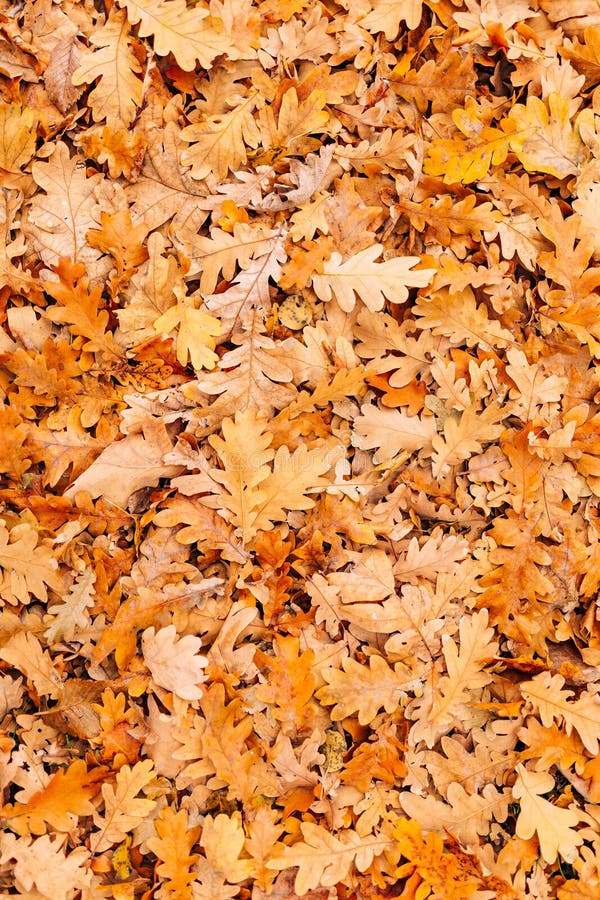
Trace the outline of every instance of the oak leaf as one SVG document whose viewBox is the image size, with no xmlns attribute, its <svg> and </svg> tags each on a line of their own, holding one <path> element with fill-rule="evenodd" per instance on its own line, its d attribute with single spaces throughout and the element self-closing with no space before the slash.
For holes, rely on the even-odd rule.
<svg viewBox="0 0 600 900">
<path fill-rule="evenodd" d="M 112 358 L 120 355 L 119 350 L 108 327 L 109 312 L 99 307 L 104 305 L 102 298 L 102 288 L 98 285 L 88 291 L 89 279 L 86 275 L 86 266 L 82 263 L 74 262 L 62 256 L 57 265 L 53 268 L 59 278 L 59 282 L 44 282 L 44 290 L 60 304 L 48 307 L 44 314 L 53 321 L 69 325 L 74 335 L 80 335 L 87 339 L 82 348 L 90 352 L 100 352 Z"/>
<path fill-rule="evenodd" d="M 158 335 L 163 332 L 168 334 L 177 328 L 177 337 L 176 341 L 178 362 L 183 366 L 187 365 L 188 358 L 195 370 L 213 368 L 218 358 L 214 350 L 216 345 L 215 339 L 221 332 L 222 327 L 221 321 L 203 310 L 195 308 L 188 303 L 178 303 L 168 309 L 158 318 L 154 321 L 153 326 Z"/>
<path fill-rule="evenodd" d="M 462 412 L 459 420 L 450 416 L 445 419 L 442 434 L 435 433 L 432 439 L 432 471 L 436 477 L 447 472 L 449 468 L 458 464 L 475 453 L 481 453 L 484 444 L 490 443 L 499 437 L 505 427 L 500 423 L 504 416 L 504 410 L 495 403 L 490 403 L 480 414 L 471 406 Z"/>
<path fill-rule="evenodd" d="M 510 135 L 510 148 L 516 153 L 527 172 L 544 172 L 562 178 L 576 174 L 584 158 L 584 145 L 577 131 L 573 129 L 570 120 L 569 100 L 558 93 L 551 93 L 546 104 L 538 97 L 529 96 L 526 105 L 514 104 L 507 119 L 514 124 L 514 131 Z"/>
<path fill-rule="evenodd" d="M 397 38 L 401 20 L 405 22 L 408 29 L 416 29 L 421 19 L 422 13 L 422 0 L 379 0 L 370 0 L 372 10 L 361 21 L 362 26 L 372 33 L 384 32 L 387 39 L 391 42 Z"/>
<path fill-rule="evenodd" d="M 244 881 L 251 876 L 254 868 L 253 861 L 240 855 L 244 852 L 245 835 L 239 812 L 232 815 L 220 814 L 215 817 L 207 816 L 204 820 L 202 830 L 201 841 L 204 851 L 204 857 L 197 865 L 198 876 L 201 883 L 205 881 L 206 871 L 211 869 L 229 883 L 234 884 Z"/>
<path fill-rule="evenodd" d="M 376 449 L 373 459 L 376 464 L 392 459 L 402 452 L 412 453 L 418 451 L 431 452 L 433 439 L 436 434 L 436 424 L 433 416 L 419 416 L 409 415 L 401 410 L 381 409 L 371 404 L 366 404 L 361 407 L 361 415 L 354 419 L 353 445 L 361 449 Z"/>
<path fill-rule="evenodd" d="M 393 833 L 402 857 L 408 861 L 397 870 L 397 876 L 403 877 L 410 873 L 417 875 L 420 883 L 419 892 L 424 898 L 432 895 L 459 900 L 470 897 L 478 888 L 477 880 L 469 878 L 469 874 L 462 871 L 458 859 L 444 851 L 443 841 L 440 835 L 433 833 L 422 835 L 420 825 L 412 819 L 399 819 L 395 825 Z"/>
<path fill-rule="evenodd" d="M 283 637 L 278 636 L 276 641 L 277 653 L 274 659 L 259 651 L 255 652 L 254 661 L 261 670 L 266 673 L 264 680 L 256 689 L 256 695 L 258 699 L 271 705 L 273 717 L 282 723 L 282 733 L 294 735 L 308 727 L 314 714 L 311 701 L 317 682 L 311 668 L 314 662 L 314 652 L 310 649 L 300 652 L 299 639 L 293 636 Z"/>
<path fill-rule="evenodd" d="M 131 125 L 137 111 L 142 106 L 143 84 L 139 77 L 142 68 L 132 48 L 132 37 L 125 11 L 113 8 L 105 24 L 92 33 L 89 41 L 95 49 L 84 52 L 79 59 L 79 65 L 72 75 L 72 83 L 76 86 L 92 83 L 100 79 L 88 98 L 92 111 L 93 120 L 97 122 L 105 119 L 118 120 L 125 126 Z"/>
<path fill-rule="evenodd" d="M 381 310 L 386 299 L 396 303 L 402 303 L 408 298 L 408 287 L 424 287 L 429 283 L 436 270 L 430 269 L 412 269 L 420 261 L 418 257 L 397 257 L 381 262 L 375 262 L 384 249 L 381 245 L 375 244 L 357 253 L 350 259 L 343 261 L 340 253 L 334 252 L 329 260 L 323 263 L 323 274 L 313 276 L 312 285 L 318 297 L 325 301 L 330 301 L 334 298 L 344 312 L 353 311 L 357 296 L 372 313 Z"/>
<path fill-rule="evenodd" d="M 91 833 L 90 847 L 94 853 L 99 853 L 124 839 L 126 834 L 148 817 L 156 805 L 156 801 L 151 799 L 142 799 L 136 796 L 155 779 L 153 761 L 146 759 L 132 766 L 123 765 L 116 775 L 114 785 L 105 782 L 101 789 L 104 802 L 103 814 L 94 810 L 93 819 L 98 831 Z"/>
<path fill-rule="evenodd" d="M 0 168 L 8 172 L 20 172 L 23 167 L 28 164 L 35 152 L 36 132 L 38 122 L 37 117 L 33 109 L 16 103 L 9 104 L 1 103 L 0 108 Z"/>
<path fill-rule="evenodd" d="M 173 306 L 175 301 L 185 295 L 186 289 L 182 271 L 174 255 L 167 253 L 168 247 L 167 242 L 160 232 L 156 231 L 147 237 L 147 261 L 132 274 L 129 300 L 116 313 L 119 323 L 119 331 L 115 336 L 120 345 L 124 343 L 128 346 L 138 344 L 156 335 L 154 323 Z"/>
<path fill-rule="evenodd" d="M 4 522 L 0 519 L 0 596 L 9 603 L 14 604 L 18 603 L 27 604 L 34 597 L 42 601 L 48 601 L 48 587 L 56 591 L 60 589 L 60 580 L 58 574 L 58 563 L 49 546 L 40 542 L 39 535 L 32 525 L 26 522 L 14 525 L 9 532 Z"/>
<path fill-rule="evenodd" d="M 197 123 L 193 123 L 182 130 L 180 137 L 191 145 L 181 153 L 181 161 L 183 165 L 190 166 L 191 177 L 198 180 L 205 178 L 212 173 L 216 178 L 223 179 L 230 171 L 235 171 L 247 162 L 247 148 L 256 148 L 260 140 L 260 132 L 254 117 L 254 113 L 258 99 L 256 93 L 251 93 L 246 97 L 235 96 L 231 98 L 232 108 L 222 114 L 210 116 Z"/>
<path fill-rule="evenodd" d="M 365 725 L 373 720 L 382 707 L 389 715 L 406 703 L 408 692 L 414 690 L 419 681 L 415 674 L 407 670 L 400 662 L 392 669 L 381 656 L 374 655 L 370 657 L 368 666 L 362 665 L 355 660 L 348 658 L 343 661 L 341 670 L 331 667 L 320 672 L 327 683 L 315 693 L 315 697 L 324 705 L 334 705 L 330 715 L 334 722 L 358 712 L 359 724 Z"/>
<path fill-rule="evenodd" d="M 17 294 L 30 297 L 37 302 L 42 296 L 39 281 L 33 277 L 29 271 L 20 264 L 14 261 L 25 253 L 27 247 L 23 232 L 13 233 L 18 230 L 16 217 L 21 203 L 19 193 L 5 188 L 0 197 L 0 275 L 4 284 Z"/>
<path fill-rule="evenodd" d="M 190 868 L 198 859 L 198 855 L 191 852 L 199 837 L 201 830 L 200 826 L 189 827 L 188 815 L 185 808 L 175 812 L 172 807 L 165 807 L 154 821 L 154 826 L 157 836 L 148 839 L 147 844 L 152 853 L 156 855 L 160 862 L 156 870 L 162 881 L 162 886 L 167 897 L 172 897 L 178 900 L 192 900 L 193 895 L 192 884 L 197 875 Z"/>
<path fill-rule="evenodd" d="M 457 293 L 444 290 L 436 291 L 425 297 L 418 297 L 413 310 L 419 328 L 429 329 L 435 335 L 446 335 L 454 345 L 465 343 L 470 347 L 478 345 L 486 350 L 513 344 L 512 333 L 490 317 L 484 304 L 478 304 L 472 290 L 468 287 Z"/>
<path fill-rule="evenodd" d="M 0 813 L 7 821 L 10 829 L 20 835 L 34 834 L 39 835 L 45 834 L 48 826 L 60 832 L 68 832 L 72 830 L 78 817 L 90 815 L 96 811 L 91 799 L 98 793 L 99 787 L 97 781 L 106 771 L 99 769 L 88 771 L 84 760 L 74 760 L 65 771 L 59 770 L 53 775 L 45 788 L 32 795 L 26 803 L 7 804 L 1 808 Z"/>
<path fill-rule="evenodd" d="M 521 692 L 524 699 L 536 709 L 544 726 L 551 727 L 556 719 L 564 724 L 567 735 L 575 728 L 586 748 L 593 756 L 598 754 L 600 735 L 600 702 L 595 695 L 585 692 L 576 700 L 572 700 L 573 690 L 562 690 L 564 679 L 559 673 L 552 675 L 548 672 L 543 672 L 521 686 Z"/>
<path fill-rule="evenodd" d="M 296 89 L 291 86 L 281 99 L 276 123 L 271 107 L 263 107 L 259 113 L 259 126 L 262 144 L 267 150 L 273 147 L 285 148 L 287 153 L 293 154 L 298 148 L 298 141 L 302 136 L 317 132 L 324 131 L 329 118 L 329 112 L 323 108 L 327 100 L 325 91 L 321 89 L 314 90 L 306 98 L 299 101 Z"/>
<path fill-rule="evenodd" d="M 120 5 L 126 7 L 129 23 L 138 26 L 139 37 L 152 36 L 154 50 L 160 57 L 172 52 L 180 67 L 185 71 L 192 71 L 198 61 L 202 67 L 208 68 L 215 57 L 229 49 L 230 40 L 225 33 L 218 29 L 208 10 L 199 5 L 192 8 L 186 7 L 184 0 L 120 0 Z"/>
<path fill-rule="evenodd" d="M 61 680 L 59 674 L 53 663 L 48 651 L 43 649 L 37 637 L 32 632 L 20 631 L 11 637 L 0 649 L 0 658 L 22 672 L 32 684 L 38 694 L 56 698 L 60 692 Z"/>
<path fill-rule="evenodd" d="M 428 240 L 435 240 L 443 246 L 451 246 L 459 257 L 463 257 L 469 244 L 466 235 L 478 242 L 484 232 L 487 240 L 492 240 L 497 233 L 502 214 L 489 203 L 476 204 L 477 200 L 476 196 L 468 196 L 457 203 L 449 194 L 436 198 L 427 198 L 419 203 L 402 199 L 394 207 L 409 217 L 412 227 L 420 232 L 424 232 Z"/>
<path fill-rule="evenodd" d="M 493 660 L 498 648 L 498 642 L 493 639 L 494 631 L 488 624 L 487 610 L 481 610 L 471 616 L 462 616 L 459 626 L 459 645 L 452 637 L 441 641 L 448 674 L 426 685 L 422 697 L 411 702 L 406 713 L 408 719 L 416 720 L 411 731 L 411 738 L 415 741 L 423 740 L 431 748 L 442 735 L 448 733 L 453 726 L 465 727 L 466 723 L 464 717 L 473 694 L 491 681 L 491 676 L 483 667 Z"/>
<path fill-rule="evenodd" d="M 435 138 L 431 141 L 423 169 L 429 175 L 442 176 L 445 184 L 463 183 L 469 184 L 485 177 L 491 166 L 498 166 L 505 161 L 511 146 L 511 133 L 516 127 L 512 121 L 502 120 L 506 130 L 493 127 L 480 119 L 475 103 L 467 105 L 464 109 L 456 108 L 452 113 L 452 118 L 460 134 L 451 138 Z"/>
<path fill-rule="evenodd" d="M 225 489 L 217 495 L 203 501 L 219 510 L 221 515 L 235 526 L 247 542 L 259 530 L 268 530 L 274 521 L 282 521 L 285 517 L 285 510 L 303 510 L 312 508 L 315 501 L 305 494 L 307 490 L 325 483 L 321 476 L 331 466 L 326 454 L 319 447 L 309 451 L 305 445 L 300 446 L 291 454 L 285 445 L 275 451 L 269 448 L 273 437 L 266 431 L 266 421 L 251 408 L 244 412 L 237 412 L 234 420 L 227 418 L 222 422 L 223 438 L 216 435 L 211 436 L 210 442 L 219 455 L 224 468 L 211 470 L 211 477 Z"/>
<path fill-rule="evenodd" d="M 465 845 L 476 845 L 480 838 L 488 835 L 493 827 L 493 821 L 503 822 L 507 819 L 510 795 L 500 790 L 493 784 L 486 784 L 480 793 L 468 793 L 461 783 L 453 782 L 448 786 L 444 801 L 437 800 L 431 793 L 424 796 L 404 791 L 399 799 L 400 805 L 404 812 L 419 823 L 425 831 L 439 831 L 446 830 L 454 835 Z"/>
<path fill-rule="evenodd" d="M 100 254 L 86 242 L 87 232 L 98 225 L 99 208 L 95 195 L 95 189 L 102 180 L 102 175 L 97 174 L 87 178 L 85 172 L 78 164 L 77 157 L 71 157 L 67 145 L 62 141 L 58 141 L 48 162 L 35 161 L 32 166 L 32 174 L 37 184 L 45 193 L 37 192 L 32 202 L 25 230 L 30 235 L 34 245 L 46 265 L 57 265 L 61 256 L 93 269 Z"/>
<path fill-rule="evenodd" d="M 64 837 L 57 835 L 43 835 L 32 840 L 31 836 L 24 835 L 18 839 L 7 832 L 4 836 L 0 865 L 5 865 L 11 861 L 17 888 L 21 897 L 49 898 L 47 900 L 71 900 L 74 891 L 79 890 L 85 892 L 91 889 L 92 874 L 88 867 L 89 851 L 81 846 L 66 853 Z"/>
<path fill-rule="evenodd" d="M 457 563 L 464 559 L 468 552 L 468 545 L 464 539 L 453 535 L 444 535 L 433 532 L 430 537 L 421 544 L 416 537 L 410 539 L 406 552 L 394 563 L 393 570 L 395 576 L 405 583 L 418 584 L 422 577 L 435 582 L 439 574 L 443 572 L 455 572 Z"/>
<path fill-rule="evenodd" d="M 449 29 L 442 40 L 439 52 L 435 58 L 424 60 L 410 51 L 396 63 L 390 74 L 390 79 L 394 93 L 416 106 L 422 115 L 430 108 L 433 113 L 444 111 L 461 104 L 468 90 L 472 90 L 474 78 L 474 67 L 472 55 L 462 53 L 460 49 L 452 49 L 452 37 Z M 412 67 L 418 58 L 419 69 Z"/>
<path fill-rule="evenodd" d="M 94 606 L 94 585 L 96 578 L 93 569 L 89 569 L 77 577 L 66 594 L 62 596 L 60 602 L 48 606 L 49 622 L 45 631 L 46 639 L 53 642 L 59 639 L 70 641 L 74 640 L 80 631 L 85 630 L 90 623 L 90 617 L 88 609 Z"/>
<path fill-rule="evenodd" d="M 78 491 L 86 491 L 94 498 L 103 496 L 120 506 L 125 506 L 132 493 L 143 487 L 156 485 L 160 478 L 179 474 L 181 467 L 164 464 L 164 457 L 172 448 L 164 423 L 160 420 L 145 422 L 144 433 L 128 434 L 120 441 L 109 444 L 87 469 L 74 480 L 67 490 L 66 496 L 74 497 Z"/>
<path fill-rule="evenodd" d="M 304 839 L 284 848 L 282 855 L 274 858 L 267 862 L 267 868 L 281 870 L 296 866 L 298 867 L 294 885 L 295 893 L 300 897 L 318 886 L 330 887 L 346 880 L 350 875 L 354 866 L 360 871 L 365 871 L 371 864 L 374 858 L 386 852 L 391 846 L 391 839 L 382 834 L 372 834 L 361 837 L 352 829 L 340 829 L 335 836 L 322 826 L 308 822 L 303 822 L 300 827 Z"/>
<path fill-rule="evenodd" d="M 200 683 L 207 679 L 203 671 L 209 660 L 198 652 L 201 646 L 201 639 L 192 635 L 186 635 L 178 639 L 174 624 L 156 631 L 153 626 L 142 633 L 142 655 L 155 683 L 185 700 L 193 701 L 199 699 L 203 693 Z"/>
<path fill-rule="evenodd" d="M 516 834 L 525 840 L 537 833 L 540 844 L 540 854 L 547 863 L 554 863 L 559 854 L 567 862 L 573 862 L 577 856 L 577 847 L 583 843 L 583 837 L 574 830 L 581 817 L 575 809 L 566 809 L 557 807 L 542 796 L 554 788 L 555 780 L 549 772 L 530 772 L 521 763 L 516 766 L 517 780 L 512 790 L 514 798 L 520 802 L 520 810 L 516 825 Z"/>
<path fill-rule="evenodd" d="M 212 294 L 217 286 L 220 276 L 227 282 L 232 281 L 237 269 L 247 269 L 252 260 L 270 252 L 280 236 L 277 230 L 242 222 L 235 222 L 232 233 L 216 227 L 212 228 L 209 236 L 200 236 L 183 231 L 176 238 L 190 262 L 188 278 L 200 273 L 200 289 L 203 295 Z"/>
</svg>

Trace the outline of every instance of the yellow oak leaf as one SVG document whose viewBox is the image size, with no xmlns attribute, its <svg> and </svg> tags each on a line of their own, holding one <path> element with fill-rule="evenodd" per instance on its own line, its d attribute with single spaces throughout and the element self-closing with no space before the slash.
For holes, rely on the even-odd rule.
<svg viewBox="0 0 600 900">
<path fill-rule="evenodd" d="M 221 324 L 220 320 L 201 309 L 197 309 L 186 303 L 178 303 L 169 309 L 152 324 L 157 334 L 169 333 L 177 328 L 177 358 L 179 363 L 184 366 L 188 364 L 188 357 L 194 369 L 212 369 L 219 358 L 214 351 L 216 344 L 214 338 L 221 333 Z"/>
<path fill-rule="evenodd" d="M 548 672 L 543 672 L 521 686 L 522 695 L 538 712 L 543 725 L 550 728 L 556 719 L 563 722 L 567 735 L 575 728 L 587 750 L 594 756 L 598 754 L 600 737 L 600 700 L 594 695 L 584 691 L 577 700 L 572 700 L 573 690 L 562 690 L 564 679 L 559 673 L 552 675 Z"/>
<path fill-rule="evenodd" d="M 0 168 L 8 172 L 20 172 L 29 162 L 35 153 L 36 139 L 36 131 L 38 120 L 34 109 L 15 103 L 10 104 L 0 103 Z"/>
<path fill-rule="evenodd" d="M 514 124 L 514 130 L 510 135 L 510 148 L 518 157 L 528 172 L 543 172 L 562 178 L 576 174 L 584 158 L 585 147 L 579 135 L 570 122 L 569 99 L 557 93 L 551 93 L 546 103 L 535 95 L 528 97 L 526 105 L 514 104 L 507 119 Z"/>
<path fill-rule="evenodd" d="M 575 827 L 582 818 L 574 808 L 566 809 L 556 806 L 542 796 L 554 788 L 555 780 L 549 772 L 533 772 L 526 769 L 521 763 L 516 766 L 517 780 L 512 790 L 514 798 L 520 802 L 520 810 L 516 824 L 516 835 L 525 840 L 537 833 L 542 857 L 548 863 L 554 863 L 559 855 L 567 862 L 573 862 L 577 855 L 577 849 L 583 842 L 583 836 L 575 831 Z"/>
<path fill-rule="evenodd" d="M 487 174 L 491 166 L 499 165 L 505 161 L 510 148 L 511 131 L 514 126 L 512 122 L 501 129 L 491 126 L 480 120 L 477 108 L 475 104 L 453 110 L 452 117 L 461 135 L 450 138 L 434 138 L 429 145 L 427 157 L 424 163 L 424 170 L 428 175 L 443 176 L 444 184 L 452 184 L 460 182 L 467 184 L 480 180 Z"/>
</svg>

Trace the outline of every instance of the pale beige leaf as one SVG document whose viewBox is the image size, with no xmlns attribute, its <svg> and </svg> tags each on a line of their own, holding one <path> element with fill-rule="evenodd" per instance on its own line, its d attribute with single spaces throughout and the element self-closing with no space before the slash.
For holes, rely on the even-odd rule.
<svg viewBox="0 0 600 900">
<path fill-rule="evenodd" d="M 130 125 L 142 103 L 143 89 L 142 80 L 138 77 L 142 68 L 131 47 L 131 34 L 125 11 L 113 8 L 105 25 L 91 34 L 90 42 L 96 49 L 87 51 L 81 55 L 78 68 L 74 72 L 72 78 L 73 85 L 91 84 L 99 78 L 100 80 L 88 98 L 95 123 L 108 118 L 119 120 L 125 127 Z"/>
<path fill-rule="evenodd" d="M 344 312 L 353 311 L 357 297 L 373 312 L 382 310 L 386 299 L 396 303 L 402 303 L 408 298 L 408 287 L 425 287 L 436 272 L 432 269 L 412 270 L 420 261 L 418 257 L 397 257 L 381 262 L 376 261 L 383 251 L 383 245 L 375 244 L 355 254 L 349 259 L 343 262 L 340 253 L 335 252 L 323 265 L 323 274 L 312 276 L 312 286 L 320 300 L 330 301 L 334 298 Z"/>
<path fill-rule="evenodd" d="M 218 407 L 224 415 L 232 409 L 243 409 L 253 406 L 270 415 L 275 408 L 281 409 L 289 404 L 297 393 L 289 383 L 292 379 L 292 370 L 284 360 L 280 361 L 276 352 L 277 346 L 273 339 L 262 334 L 260 316 L 254 315 L 250 328 L 232 338 L 232 342 L 239 345 L 223 354 L 218 365 L 220 370 L 200 375 L 196 384 L 204 394 L 219 395 Z"/>
<path fill-rule="evenodd" d="M 491 319 L 484 304 L 478 304 L 472 290 L 468 286 L 460 292 L 453 293 L 447 290 L 439 290 L 425 297 L 418 297 L 412 311 L 417 319 L 417 328 L 430 330 L 434 335 L 446 335 L 455 346 L 465 343 L 469 346 L 479 345 L 485 350 L 514 343 L 512 334 L 495 320 Z"/>
<path fill-rule="evenodd" d="M 411 739 L 415 742 L 423 740 L 430 749 L 442 735 L 448 733 L 452 727 L 464 728 L 469 701 L 480 689 L 491 681 L 491 675 L 483 669 L 496 657 L 498 642 L 493 640 L 494 630 L 488 626 L 488 610 L 481 610 L 470 616 L 462 616 L 459 627 L 459 644 L 452 638 L 447 637 L 442 643 L 447 675 L 426 684 L 422 697 L 412 701 L 407 709 L 406 717 L 416 722 L 411 730 Z"/>
<path fill-rule="evenodd" d="M 182 467 L 169 465 L 164 462 L 164 456 L 173 448 L 164 424 L 161 420 L 149 420 L 144 424 L 144 434 L 129 434 L 122 440 L 110 444 L 97 458 L 69 487 L 64 496 L 74 497 L 78 491 L 87 491 L 94 498 L 102 496 L 109 499 L 118 506 L 123 507 L 133 492 L 143 487 L 156 485 L 161 477 L 169 477 L 180 474 Z"/>
<path fill-rule="evenodd" d="M 467 792 L 462 784 L 455 782 L 449 785 L 446 802 L 438 800 L 431 794 L 421 796 L 405 791 L 400 794 L 399 801 L 404 812 L 411 818 L 418 822 L 424 831 L 451 832 L 464 844 L 476 845 L 482 838 L 488 836 L 494 820 L 501 823 L 506 820 L 510 795 L 502 793 L 493 784 L 487 784 L 480 794 Z"/>
<path fill-rule="evenodd" d="M 247 163 L 247 148 L 257 148 L 260 138 L 260 133 L 253 116 L 257 101 L 257 95 L 253 93 L 244 98 L 239 96 L 231 99 L 234 108 L 220 115 L 214 115 L 185 127 L 181 133 L 181 138 L 191 144 L 181 155 L 182 164 L 191 167 L 190 174 L 195 179 L 202 179 L 211 173 L 218 179 L 223 179 L 229 172 L 238 169 Z"/>
<path fill-rule="evenodd" d="M 349 571 L 331 573 L 328 577 L 329 582 L 339 589 L 343 603 L 347 604 L 356 602 L 367 603 L 379 603 L 395 591 L 395 582 L 391 559 L 383 550 L 375 549 L 366 549 L 360 554 L 356 554 L 352 567 Z"/>
<path fill-rule="evenodd" d="M 422 11 L 422 0 L 371 0 L 372 10 L 361 21 L 361 25 L 372 33 L 384 32 L 387 40 L 394 41 L 398 36 L 401 22 L 405 22 L 407 29 L 416 29 L 421 19 Z"/>
<path fill-rule="evenodd" d="M 422 577 L 434 582 L 441 572 L 452 572 L 456 570 L 457 563 L 464 559 L 468 552 L 468 544 L 465 539 L 452 535 L 444 535 L 438 532 L 420 544 L 416 537 L 411 538 L 405 555 L 399 558 L 394 564 L 394 574 L 403 582 L 409 582 L 413 584 L 419 584 Z"/>
<path fill-rule="evenodd" d="M 232 281 L 237 269 L 248 269 L 252 260 L 271 252 L 280 237 L 280 233 L 263 225 L 255 225 L 242 222 L 235 225 L 231 234 L 216 227 L 212 228 L 209 236 L 192 234 L 186 231 L 178 232 L 174 237 L 176 245 L 180 247 L 190 263 L 188 278 L 200 274 L 200 289 L 203 294 L 212 294 L 217 286 L 220 276 L 226 281 Z"/>
<path fill-rule="evenodd" d="M 267 868 L 281 870 L 298 866 L 294 887 L 297 895 L 302 896 L 318 886 L 329 887 L 344 881 L 350 874 L 354 865 L 360 871 L 365 871 L 376 857 L 384 853 L 391 848 L 393 841 L 383 834 L 370 834 L 362 837 L 353 829 L 340 829 L 335 835 L 321 825 L 303 821 L 300 827 L 302 831 L 303 840 L 284 848 L 282 854 L 267 862 Z"/>
<path fill-rule="evenodd" d="M 24 674 L 40 695 L 48 695 L 54 699 L 58 698 L 60 687 L 62 683 L 59 674 L 54 665 L 47 650 L 43 650 L 38 638 L 30 632 L 21 631 L 11 637 L 0 649 L 0 658 Z"/>
<path fill-rule="evenodd" d="M 39 542 L 39 534 L 30 524 L 25 522 L 15 525 L 9 532 L 5 526 L 4 522 L 0 519 L 0 597 L 12 604 L 28 604 L 34 597 L 45 602 L 48 598 L 47 587 L 58 591 L 61 583 L 57 573 L 58 563 L 49 546 Z"/>
<path fill-rule="evenodd" d="M 138 30 L 140 37 L 152 36 L 154 50 L 160 57 L 172 53 L 180 67 L 185 71 L 193 71 L 197 61 L 206 70 L 217 55 L 227 52 L 231 43 L 227 35 L 217 28 L 217 24 L 209 15 L 209 11 L 199 4 L 189 8 L 183 0 L 120 0 L 120 5 L 127 7 L 127 17 L 132 24 L 139 25 Z"/>
<path fill-rule="evenodd" d="M 555 721 L 563 724 L 568 735 L 572 729 L 576 730 L 588 751 L 595 756 L 599 753 L 600 729 L 600 699 L 597 695 L 583 691 L 577 700 L 572 700 L 573 690 L 562 690 L 565 682 L 563 676 L 557 673 L 543 672 L 521 685 L 522 696 L 539 714 L 542 724 L 549 729 Z"/>
<path fill-rule="evenodd" d="M 65 850 L 65 838 L 61 835 L 43 835 L 32 840 L 29 836 L 18 838 L 7 832 L 3 836 L 0 864 L 5 866 L 10 862 L 16 885 L 19 891 L 36 892 L 37 897 L 52 900 L 71 900 L 74 891 L 79 890 L 86 891 L 91 888 L 92 874 L 88 867 L 90 853 L 84 846 L 78 846 L 67 854 Z"/>
<path fill-rule="evenodd" d="M 99 207 L 95 197 L 95 190 L 102 180 L 102 175 L 96 174 L 87 179 L 84 165 L 78 165 L 77 157 L 71 157 L 66 144 L 59 140 L 50 159 L 44 162 L 37 161 L 32 164 L 32 176 L 44 193 L 38 191 L 33 198 L 25 230 L 29 233 L 34 246 L 46 265 L 56 265 L 62 256 L 92 266 L 101 252 L 90 246 L 86 240 L 87 231 L 99 225 Z"/>
<path fill-rule="evenodd" d="M 198 699 L 204 694 L 200 683 L 206 680 L 204 670 L 209 660 L 199 653 L 202 644 L 201 639 L 190 634 L 177 639 L 176 626 L 170 625 L 157 631 L 154 627 L 148 628 L 142 633 L 142 655 L 155 683 L 185 700 L 193 701 Z"/>
<path fill-rule="evenodd" d="M 411 415 L 400 410 L 380 408 L 371 404 L 366 404 L 361 407 L 361 415 L 355 418 L 352 441 L 354 446 L 364 450 L 377 448 L 373 458 L 376 464 L 392 459 L 403 451 L 410 453 L 422 450 L 431 451 L 432 441 L 436 433 L 435 417 L 431 416 L 419 416 Z"/>
<path fill-rule="evenodd" d="M 61 598 L 60 602 L 48 607 L 49 623 L 44 633 L 47 640 L 51 642 L 59 640 L 73 641 L 80 630 L 84 630 L 90 625 L 90 617 L 88 609 L 95 605 L 94 586 L 96 579 L 96 575 L 93 569 L 89 568 L 77 576 L 68 593 Z"/>
<path fill-rule="evenodd" d="M 406 702 L 408 691 L 414 690 L 419 681 L 412 672 L 407 672 L 399 662 L 392 670 L 381 656 L 374 655 L 369 658 L 369 667 L 347 657 L 343 662 L 341 670 L 331 667 L 321 673 L 327 684 L 316 692 L 315 697 L 325 706 L 332 706 L 331 717 L 334 722 L 357 713 L 360 725 L 365 725 L 373 720 L 381 708 L 390 714 L 395 712 L 399 706 Z"/>
<path fill-rule="evenodd" d="M 432 471 L 435 477 L 445 473 L 453 466 L 457 465 L 474 454 L 481 453 L 484 444 L 495 441 L 505 428 L 501 421 L 505 415 L 505 410 L 493 401 L 480 414 L 472 406 L 461 413 L 460 419 L 449 417 L 444 420 L 443 434 L 435 434 L 432 439 L 433 453 Z"/>
<path fill-rule="evenodd" d="M 201 839 L 207 861 L 213 866 L 214 870 L 223 876 L 227 882 L 235 884 L 251 877 L 254 867 L 253 860 L 246 858 L 240 858 L 245 842 L 245 833 L 242 826 L 240 813 L 236 812 L 229 816 L 222 813 L 214 817 L 208 816 L 204 819 Z"/>
</svg>

